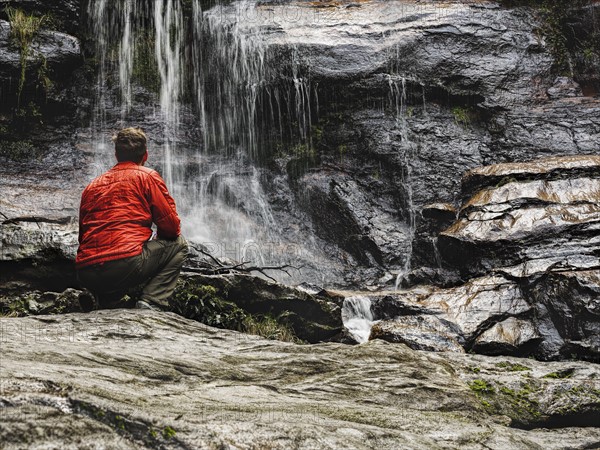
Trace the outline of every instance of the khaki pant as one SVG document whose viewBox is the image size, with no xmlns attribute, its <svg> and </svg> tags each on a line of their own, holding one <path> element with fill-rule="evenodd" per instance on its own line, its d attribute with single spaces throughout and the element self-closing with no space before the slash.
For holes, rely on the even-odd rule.
<svg viewBox="0 0 600 450">
<path fill-rule="evenodd" d="M 142 253 L 140 255 L 90 266 L 78 270 L 78 277 L 81 284 L 93 292 L 99 303 L 101 308 L 109 308 L 129 306 L 119 302 L 120 298 L 130 289 L 136 286 L 143 285 L 141 299 L 164 308 L 168 307 L 168 299 L 175 289 L 180 272 L 188 253 L 188 246 L 184 238 L 180 236 L 175 240 L 152 240 L 144 244 Z"/>
</svg>

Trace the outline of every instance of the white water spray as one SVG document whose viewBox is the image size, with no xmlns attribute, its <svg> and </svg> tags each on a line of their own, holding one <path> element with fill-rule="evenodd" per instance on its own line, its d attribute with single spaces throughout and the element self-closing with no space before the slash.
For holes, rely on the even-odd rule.
<svg viewBox="0 0 600 450">
<path fill-rule="evenodd" d="M 371 298 L 364 296 L 352 296 L 344 299 L 342 310 L 342 319 L 345 327 L 355 340 L 360 343 L 364 343 L 368 341 L 374 321 L 371 309 Z"/>
</svg>

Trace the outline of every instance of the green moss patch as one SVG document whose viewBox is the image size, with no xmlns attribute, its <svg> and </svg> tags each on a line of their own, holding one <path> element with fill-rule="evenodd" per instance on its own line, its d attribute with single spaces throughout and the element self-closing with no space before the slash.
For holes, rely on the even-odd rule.
<svg viewBox="0 0 600 450">
<path fill-rule="evenodd" d="M 193 280 L 185 279 L 179 281 L 177 288 L 171 300 L 172 311 L 183 316 L 214 327 L 234 330 L 257 335 L 270 339 L 299 343 L 302 342 L 294 333 L 291 328 L 286 322 L 286 313 L 281 314 L 277 317 L 269 314 L 252 314 L 230 301 L 223 299 L 213 286 L 197 284 Z"/>
<path fill-rule="evenodd" d="M 531 368 L 521 364 L 517 363 L 512 363 L 504 361 L 496 364 L 496 367 L 500 368 L 505 369 L 508 371 L 514 372 L 525 371 L 529 371 L 533 370 Z"/>
</svg>

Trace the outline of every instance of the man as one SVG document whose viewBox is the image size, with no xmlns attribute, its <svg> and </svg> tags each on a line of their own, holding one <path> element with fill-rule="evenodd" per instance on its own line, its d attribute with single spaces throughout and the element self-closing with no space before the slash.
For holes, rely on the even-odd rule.
<svg viewBox="0 0 600 450">
<path fill-rule="evenodd" d="M 131 288 L 145 283 L 140 300 L 135 304 L 136 308 L 149 309 L 167 309 L 168 299 L 174 291 L 179 274 L 187 255 L 187 243 L 180 234 L 180 223 L 175 204 L 162 178 L 156 171 L 143 167 L 148 157 L 146 136 L 141 129 L 127 128 L 122 130 L 113 138 L 117 163 L 112 169 L 92 181 L 82 193 L 79 221 L 79 245 L 76 262 L 79 279 L 82 285 L 93 292 L 102 308 L 113 308 L 123 306 L 119 299 Z M 157 239 L 151 240 L 153 222 L 157 229 Z"/>
</svg>

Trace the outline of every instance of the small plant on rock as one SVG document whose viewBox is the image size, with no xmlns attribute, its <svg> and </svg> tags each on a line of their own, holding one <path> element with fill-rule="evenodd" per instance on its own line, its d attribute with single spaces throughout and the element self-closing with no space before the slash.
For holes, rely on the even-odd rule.
<svg viewBox="0 0 600 450">
<path fill-rule="evenodd" d="M 13 42 L 19 49 L 20 53 L 20 61 L 21 71 L 17 93 L 17 105 L 20 106 L 20 101 L 26 77 L 27 63 L 28 59 L 31 54 L 31 48 L 33 41 L 46 19 L 45 15 L 40 17 L 27 14 L 22 10 L 8 7 L 6 11 L 11 27 L 11 31 L 10 35 Z"/>
</svg>

